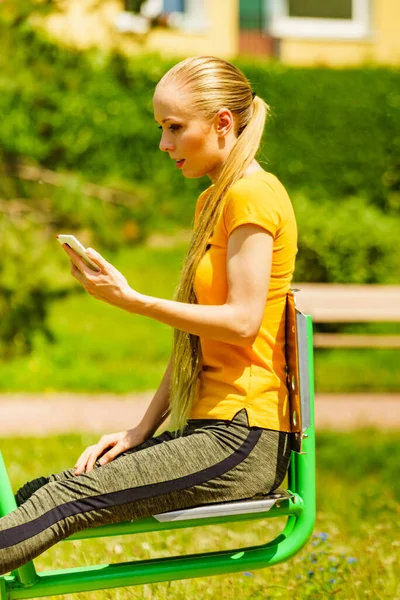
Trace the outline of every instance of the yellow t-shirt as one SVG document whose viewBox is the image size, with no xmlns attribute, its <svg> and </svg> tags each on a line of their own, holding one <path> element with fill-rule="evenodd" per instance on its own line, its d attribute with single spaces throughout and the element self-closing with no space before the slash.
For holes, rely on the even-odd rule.
<svg viewBox="0 0 400 600">
<path fill-rule="evenodd" d="M 239 410 L 246 408 L 250 425 L 281 431 L 290 431 L 288 391 L 286 385 L 284 344 L 285 336 L 285 313 L 286 297 L 294 269 L 297 246 L 297 229 L 292 205 L 284 187 L 273 174 L 263 171 L 255 171 L 235 183 L 226 194 L 220 218 L 217 223 L 208 249 L 198 267 L 195 279 L 195 292 L 199 304 L 214 305 L 225 304 L 228 292 L 227 273 L 226 267 L 228 239 L 233 230 L 242 224 L 255 224 L 261 226 L 274 237 L 271 276 L 263 320 L 255 342 L 245 347 L 200 337 L 203 361 L 198 397 L 191 410 L 189 419 L 231 419 Z M 199 216 L 211 186 L 200 195 L 196 207 L 195 222 Z"/>
</svg>

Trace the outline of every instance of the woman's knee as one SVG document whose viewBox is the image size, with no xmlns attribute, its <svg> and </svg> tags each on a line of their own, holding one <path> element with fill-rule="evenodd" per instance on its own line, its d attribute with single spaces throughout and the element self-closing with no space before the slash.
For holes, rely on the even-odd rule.
<svg viewBox="0 0 400 600">
<path fill-rule="evenodd" d="M 69 469 L 58 473 L 47 476 L 43 476 L 39 477 L 27 482 L 17 491 L 15 495 L 15 499 L 17 503 L 17 506 L 21 506 L 25 502 L 36 492 L 41 488 L 51 482 L 62 481 L 66 480 L 71 479 L 76 476 L 74 474 L 74 469 Z"/>
<path fill-rule="evenodd" d="M 15 497 L 16 502 L 17 506 L 21 506 L 25 502 L 37 491 L 42 487 L 48 483 L 49 483 L 49 477 L 40 477 L 28 482 L 27 482 L 16 492 Z"/>
</svg>

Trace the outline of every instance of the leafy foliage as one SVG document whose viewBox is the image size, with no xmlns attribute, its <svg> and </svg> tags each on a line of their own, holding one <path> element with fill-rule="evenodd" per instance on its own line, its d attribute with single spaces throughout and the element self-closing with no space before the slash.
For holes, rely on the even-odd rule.
<svg viewBox="0 0 400 600">
<path fill-rule="evenodd" d="M 299 250 L 296 266 L 295 279 L 299 281 L 349 283 L 395 283 L 399 281 L 400 263 L 400 250 L 395 241 L 398 236 L 398 218 L 384 214 L 376 207 L 357 197 L 349 198 L 341 202 L 327 200 L 320 203 L 311 200 L 304 195 L 295 194 L 293 200 L 299 231 Z"/>
<path fill-rule="evenodd" d="M 54 44 L 39 30 L 37 16 L 62 7 L 62 0 L 25 0 L 0 4 L 0 110 L 4 118 L 0 120 L 0 248 L 2 259 L 0 266 L 0 355 L 9 356 L 30 350 L 32 333 L 39 329 L 51 340 L 51 334 L 46 325 L 47 304 L 60 294 L 68 293 L 56 270 L 50 274 L 49 242 L 58 231 L 76 233 L 86 243 L 110 249 L 144 240 L 152 230 L 190 226 L 196 197 L 209 180 L 186 180 L 182 187 L 182 174 L 172 167 L 168 155 L 157 151 L 159 133 L 153 121 L 152 96 L 156 83 L 173 62 L 155 55 L 127 58 L 117 53 L 106 54 L 94 49 L 83 53 Z M 391 68 L 364 67 L 340 70 L 321 68 L 297 69 L 271 63 L 237 61 L 237 65 L 245 71 L 258 95 L 271 105 L 272 113 L 260 153 L 260 163 L 279 177 L 292 195 L 299 225 L 299 251 L 296 280 L 366 283 L 397 283 L 399 270 L 396 223 L 400 210 L 400 117 L 399 71 Z M 23 181 L 16 176 L 21 163 L 65 174 L 62 185 Z M 116 187 L 135 198 L 133 203 L 121 204 L 100 200 L 87 190 L 93 184 Z M 16 222 L 15 207 L 20 203 L 25 207 Z"/>
<path fill-rule="evenodd" d="M 153 122 L 152 97 L 156 83 L 173 62 L 154 55 L 126 58 L 115 53 L 107 55 L 95 50 L 84 53 L 56 46 L 27 24 L 17 29 L 8 26 L 0 19 L 0 110 L 10 117 L 0 122 L 0 146 L 11 156 L 29 156 L 48 168 L 77 171 L 92 181 L 111 182 L 145 182 L 152 185 L 154 192 L 153 200 L 180 222 L 187 224 L 191 216 L 191 207 L 186 209 L 186 200 L 205 188 L 202 180 L 188 181 L 183 192 L 180 172 L 172 169 L 168 156 L 157 151 L 159 132 Z M 266 158 L 268 168 L 280 177 L 289 190 L 302 190 L 315 201 L 322 197 L 339 200 L 359 195 L 384 210 L 398 212 L 400 208 L 400 116 L 399 71 L 395 69 L 366 67 L 338 70 L 323 68 L 291 68 L 270 63 L 248 63 L 238 60 L 237 64 L 245 71 L 257 93 L 271 105 L 273 111 L 260 155 Z"/>
<path fill-rule="evenodd" d="M 9 359 L 21 354 L 28 352 L 32 349 L 33 335 L 35 331 L 41 332 L 49 342 L 54 342 L 54 337 L 47 324 L 49 306 L 52 301 L 63 297 L 71 290 L 71 282 L 59 280 L 55 285 L 54 272 L 61 271 L 58 267 L 58 255 L 53 257 L 50 251 L 50 244 L 45 242 L 44 236 L 39 236 L 28 220 L 0 213 L 0 256 L 8 258 L 0 262 L 0 357 Z"/>
</svg>

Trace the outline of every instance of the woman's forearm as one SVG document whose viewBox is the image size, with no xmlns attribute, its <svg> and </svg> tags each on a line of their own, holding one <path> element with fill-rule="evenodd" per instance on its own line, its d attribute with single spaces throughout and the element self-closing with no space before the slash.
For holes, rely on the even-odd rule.
<svg viewBox="0 0 400 600">
<path fill-rule="evenodd" d="M 238 345 L 248 345 L 252 343 L 260 325 L 253 321 L 249 312 L 240 311 L 227 303 L 222 305 L 204 305 L 184 303 L 142 295 L 135 292 L 131 299 L 128 295 L 122 305 L 125 310 L 155 319 L 172 327 L 196 335 L 215 340 Z"/>
<path fill-rule="evenodd" d="M 169 406 L 170 390 L 172 367 L 172 358 L 171 358 L 160 384 L 138 427 L 142 431 L 145 438 L 146 439 L 150 438 L 162 424 L 167 416 L 169 411 Z"/>
<path fill-rule="evenodd" d="M 86 266 L 78 255 L 65 245 L 65 250 L 72 260 L 72 273 L 93 297 L 131 312 L 152 318 L 179 330 L 206 338 L 242 346 L 252 345 L 258 333 L 264 314 L 270 275 L 273 239 L 267 232 L 259 231 L 260 227 L 252 226 L 237 227 L 231 235 L 228 247 L 227 269 L 228 295 L 225 303 L 218 305 L 190 304 L 146 296 L 132 289 L 124 276 L 94 250 L 88 249 L 88 255 L 100 268 L 99 272 L 93 271 Z"/>
</svg>

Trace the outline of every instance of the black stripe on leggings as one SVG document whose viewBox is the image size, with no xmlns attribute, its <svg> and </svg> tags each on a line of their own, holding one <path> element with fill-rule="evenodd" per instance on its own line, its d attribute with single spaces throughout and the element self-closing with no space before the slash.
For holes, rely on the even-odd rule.
<svg viewBox="0 0 400 600">
<path fill-rule="evenodd" d="M 31 521 L 0 532 L 0 548 L 5 549 L 37 535 L 58 522 L 71 516 L 131 503 L 138 500 L 146 499 L 193 487 L 219 477 L 234 468 L 247 458 L 256 445 L 262 433 L 262 429 L 255 429 L 250 431 L 248 436 L 241 446 L 231 455 L 212 466 L 197 472 L 168 481 L 156 483 L 91 497 L 76 500 L 65 503 L 48 511 L 39 517 Z"/>
</svg>

